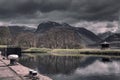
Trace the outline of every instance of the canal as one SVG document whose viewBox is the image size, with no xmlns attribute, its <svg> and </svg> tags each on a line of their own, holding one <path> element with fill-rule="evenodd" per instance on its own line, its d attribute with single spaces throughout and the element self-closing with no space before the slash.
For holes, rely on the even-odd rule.
<svg viewBox="0 0 120 80">
<path fill-rule="evenodd" d="M 40 73 L 48 76 L 54 80 L 120 80 L 120 59 L 112 59 L 112 61 L 104 62 L 100 60 L 103 58 L 99 57 L 90 57 L 84 56 L 86 57 L 82 56 L 81 57 L 79 56 L 61 56 L 45 55 L 38 55 L 40 56 L 32 57 L 26 57 L 28 56 L 23 57 L 18 61 L 23 65 L 38 71 Z"/>
</svg>

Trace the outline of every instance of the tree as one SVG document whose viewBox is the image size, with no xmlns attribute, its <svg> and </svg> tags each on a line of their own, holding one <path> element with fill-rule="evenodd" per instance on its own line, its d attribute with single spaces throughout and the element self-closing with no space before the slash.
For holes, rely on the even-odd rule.
<svg viewBox="0 0 120 80">
<path fill-rule="evenodd" d="M 28 32 L 26 33 L 22 33 L 17 36 L 13 43 L 14 45 L 22 47 L 35 47 L 36 45 L 36 35 L 35 37 L 34 33 Z"/>
<path fill-rule="evenodd" d="M 71 29 L 59 28 L 53 28 L 55 29 L 51 29 L 44 34 L 39 36 L 38 42 L 37 43 L 37 47 L 41 47 L 54 48 L 80 48 L 84 47 L 82 46 L 80 37 L 76 31 Z"/>
<path fill-rule="evenodd" d="M 2 26 L 1 28 L 0 26 L 0 45 L 9 45 L 9 44 L 11 41 L 11 34 L 8 27 L 6 27 Z"/>
</svg>

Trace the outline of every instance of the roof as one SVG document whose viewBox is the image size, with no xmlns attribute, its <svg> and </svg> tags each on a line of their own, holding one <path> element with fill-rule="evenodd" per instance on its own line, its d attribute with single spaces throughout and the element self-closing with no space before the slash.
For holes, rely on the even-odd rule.
<svg viewBox="0 0 120 80">
<path fill-rule="evenodd" d="M 109 43 L 105 41 L 106 42 L 104 42 L 100 44 L 111 44 Z"/>
</svg>

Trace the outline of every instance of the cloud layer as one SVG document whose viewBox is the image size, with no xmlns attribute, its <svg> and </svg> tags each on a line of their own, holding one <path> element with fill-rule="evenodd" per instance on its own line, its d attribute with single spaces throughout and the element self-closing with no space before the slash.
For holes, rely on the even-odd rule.
<svg viewBox="0 0 120 80">
<path fill-rule="evenodd" d="M 37 25 L 42 21 L 49 20 L 61 22 L 67 22 L 73 24 L 82 20 L 89 21 L 113 21 L 118 19 L 118 13 L 120 9 L 120 0 L 0 0 L 0 21 L 3 22 L 8 22 L 12 24 L 17 24 L 15 23 L 22 24 L 28 24 Z"/>
<path fill-rule="evenodd" d="M 116 16 L 116 14 L 120 8 L 120 0 L 0 0 L 0 16 L 4 18 L 9 17 L 16 17 L 21 15 L 21 16 L 23 15 L 24 16 L 37 14 L 35 13 L 40 12 L 44 14 L 45 13 L 54 12 L 52 11 L 68 12 L 68 16 L 80 19 L 94 20 L 99 19 L 109 19 L 110 15 L 111 16 L 113 20 L 113 16 Z M 111 21 L 111 18 L 110 19 Z"/>
</svg>

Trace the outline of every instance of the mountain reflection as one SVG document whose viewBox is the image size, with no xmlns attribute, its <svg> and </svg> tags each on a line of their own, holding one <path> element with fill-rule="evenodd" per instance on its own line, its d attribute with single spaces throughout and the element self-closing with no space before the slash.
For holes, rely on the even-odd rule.
<svg viewBox="0 0 120 80">
<path fill-rule="evenodd" d="M 25 66 L 29 67 L 33 69 L 37 69 L 40 73 L 47 74 L 60 74 L 58 73 L 65 74 L 69 74 L 75 71 L 78 67 L 87 66 L 89 64 L 91 63 L 89 62 L 93 62 L 92 59 L 90 61 L 89 58 L 87 59 L 89 60 L 88 63 L 83 63 L 85 62 L 87 58 L 85 57 L 81 57 L 77 56 L 79 57 L 75 56 L 77 57 L 73 56 L 54 56 L 48 55 L 50 56 L 44 56 L 30 57 L 22 57 L 24 58 L 20 59 L 20 63 L 24 65 Z"/>
</svg>

